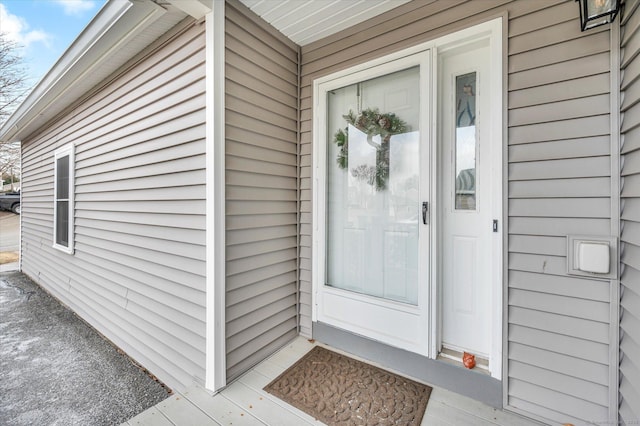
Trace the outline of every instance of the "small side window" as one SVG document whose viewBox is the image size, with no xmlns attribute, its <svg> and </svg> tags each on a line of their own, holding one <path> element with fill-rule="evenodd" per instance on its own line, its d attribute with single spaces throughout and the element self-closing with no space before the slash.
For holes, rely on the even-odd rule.
<svg viewBox="0 0 640 426">
<path fill-rule="evenodd" d="M 54 178 L 54 242 L 53 247 L 68 253 L 73 253 L 74 220 L 74 148 L 73 144 L 69 144 L 55 151 Z"/>
</svg>

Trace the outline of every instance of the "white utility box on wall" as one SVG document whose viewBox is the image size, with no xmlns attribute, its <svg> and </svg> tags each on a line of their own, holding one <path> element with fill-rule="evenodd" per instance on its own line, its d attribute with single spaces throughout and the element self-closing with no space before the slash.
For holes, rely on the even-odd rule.
<svg viewBox="0 0 640 426">
<path fill-rule="evenodd" d="M 576 268 L 585 272 L 600 274 L 608 274 L 610 269 L 609 244 L 595 241 L 579 241 L 577 244 L 577 254 L 576 252 L 577 261 Z"/>
<path fill-rule="evenodd" d="M 612 263 L 612 259 L 616 259 L 617 241 L 616 237 L 596 236 L 567 236 L 568 245 L 567 249 L 567 264 L 568 274 L 573 275 L 580 275 L 601 278 L 616 278 L 617 272 L 617 264 Z"/>
</svg>

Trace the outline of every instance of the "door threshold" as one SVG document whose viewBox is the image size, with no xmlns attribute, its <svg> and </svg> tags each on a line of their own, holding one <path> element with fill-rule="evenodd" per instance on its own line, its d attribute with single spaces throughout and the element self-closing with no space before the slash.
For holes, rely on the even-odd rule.
<svg viewBox="0 0 640 426">
<path fill-rule="evenodd" d="M 449 348 L 443 347 L 437 357 L 437 360 L 443 361 L 460 367 L 466 368 L 463 363 L 463 352 L 461 351 Z M 476 366 L 470 370 L 483 374 L 490 375 L 489 366 L 489 359 L 476 355 L 475 358 Z"/>
</svg>

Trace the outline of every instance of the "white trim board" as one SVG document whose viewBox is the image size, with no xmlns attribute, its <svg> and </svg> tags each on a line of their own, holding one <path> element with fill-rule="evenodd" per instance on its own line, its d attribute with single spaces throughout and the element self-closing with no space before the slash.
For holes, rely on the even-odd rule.
<svg viewBox="0 0 640 426">
<path fill-rule="evenodd" d="M 614 425 L 618 420 L 618 412 L 620 373 L 618 366 L 620 353 L 620 315 L 621 257 L 620 238 L 622 234 L 621 221 L 621 166 L 621 134 L 620 130 L 621 116 L 620 108 L 621 102 L 621 73 L 620 69 L 621 59 L 621 18 L 611 23 L 610 36 L 610 116 L 611 122 L 610 126 L 611 196 L 611 235 L 616 237 L 615 258 L 616 277 L 610 281 L 610 334 L 609 361 L 610 365 L 609 390 L 609 421 Z"/>
<path fill-rule="evenodd" d="M 206 15 L 206 163 L 206 260 L 206 388 L 217 392 L 226 385 L 225 283 L 225 120 L 224 85 L 225 75 L 224 71 L 225 59 L 225 2 L 213 1 L 213 11 Z"/>
</svg>

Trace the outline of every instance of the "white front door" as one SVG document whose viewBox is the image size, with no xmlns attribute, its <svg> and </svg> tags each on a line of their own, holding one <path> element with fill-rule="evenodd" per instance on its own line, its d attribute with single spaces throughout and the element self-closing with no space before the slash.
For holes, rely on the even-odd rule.
<svg viewBox="0 0 640 426">
<path fill-rule="evenodd" d="M 443 346 L 488 358 L 493 377 L 501 376 L 501 225 L 493 232 L 493 220 L 501 220 L 502 156 L 501 19 L 497 19 L 414 48 L 314 81 L 313 223 L 313 320 L 435 359 Z"/>
<path fill-rule="evenodd" d="M 500 216 L 495 210 L 496 197 L 501 197 L 501 180 L 495 175 L 501 168 L 500 153 L 501 141 L 492 137 L 492 114 L 502 114 L 501 110 L 491 109 L 490 51 L 488 39 L 475 45 L 451 50 L 439 55 L 439 107 L 440 137 L 439 155 L 441 159 L 440 186 L 438 197 L 441 216 L 439 234 L 441 253 L 439 279 L 442 297 L 441 312 L 441 343 L 443 348 L 458 352 L 468 352 L 488 360 L 491 352 L 492 336 L 492 294 L 500 284 L 493 282 L 493 260 L 500 253 L 494 253 L 494 240 L 500 238 L 499 223 L 493 221 Z"/>
<path fill-rule="evenodd" d="M 324 87 L 322 98 L 326 104 L 325 145 L 326 189 L 320 194 L 327 208 L 324 223 L 325 228 L 324 261 L 323 284 L 317 294 L 318 320 L 414 352 L 427 354 L 429 337 L 429 227 L 422 223 L 421 202 L 429 199 L 429 140 L 428 102 L 429 52 L 423 52 L 339 79 Z"/>
</svg>

